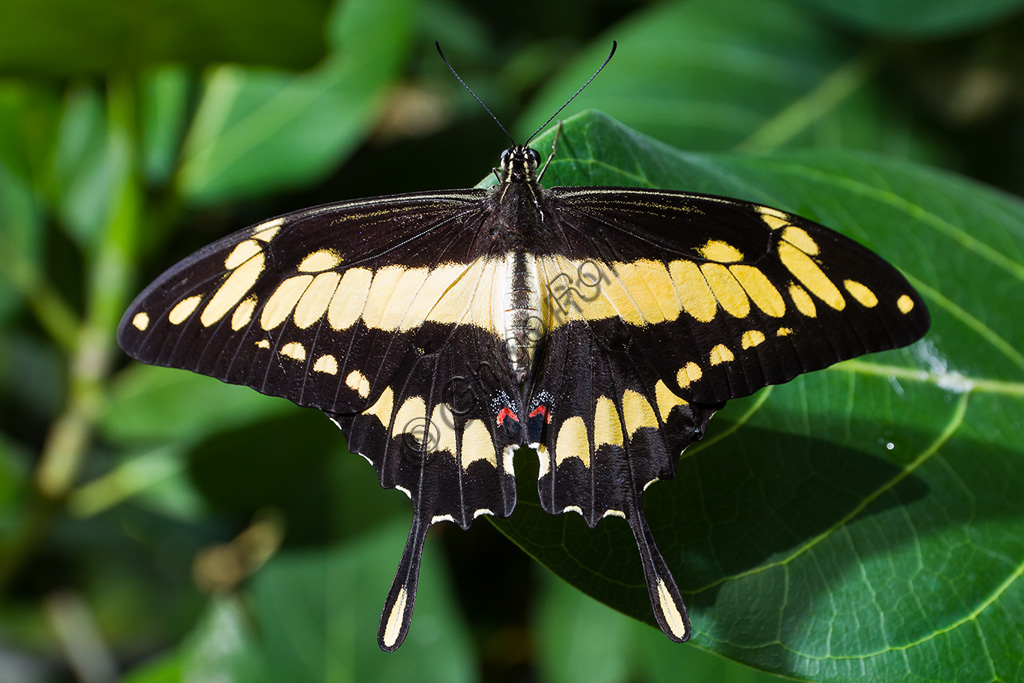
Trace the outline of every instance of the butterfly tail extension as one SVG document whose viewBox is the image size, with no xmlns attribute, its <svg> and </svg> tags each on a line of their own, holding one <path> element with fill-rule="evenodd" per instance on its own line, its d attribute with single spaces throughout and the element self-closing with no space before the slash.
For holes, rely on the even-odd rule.
<svg viewBox="0 0 1024 683">
<path fill-rule="evenodd" d="M 686 642 L 690 637 L 691 633 L 688 615 L 682 596 L 669 569 L 656 545 L 652 532 L 643 514 L 641 506 L 637 505 L 627 513 L 627 520 L 633 533 L 640 553 L 644 574 L 654 615 L 662 631 L 674 642 Z"/>
<path fill-rule="evenodd" d="M 378 630 L 378 644 L 382 651 L 392 652 L 398 649 L 404 641 L 409 631 L 416 598 L 421 561 L 426 535 L 431 525 L 430 520 L 421 514 L 416 514 L 393 582 L 385 602 Z"/>
</svg>

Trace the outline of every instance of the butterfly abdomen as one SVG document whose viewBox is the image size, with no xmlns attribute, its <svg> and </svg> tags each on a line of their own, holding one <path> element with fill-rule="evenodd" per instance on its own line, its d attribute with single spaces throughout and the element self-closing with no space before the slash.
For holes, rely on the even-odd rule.
<svg viewBox="0 0 1024 683">
<path fill-rule="evenodd" d="M 545 326 L 542 315 L 542 300 L 536 260 L 532 254 L 522 251 L 513 251 L 506 254 L 503 268 L 499 269 L 502 282 L 495 289 L 499 299 L 495 308 L 495 326 L 505 345 L 513 373 L 521 384 L 531 369 L 537 345 L 544 333 Z"/>
</svg>

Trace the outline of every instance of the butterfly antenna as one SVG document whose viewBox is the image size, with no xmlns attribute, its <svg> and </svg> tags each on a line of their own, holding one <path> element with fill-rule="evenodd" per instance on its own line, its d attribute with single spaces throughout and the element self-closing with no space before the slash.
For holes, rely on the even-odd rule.
<svg viewBox="0 0 1024 683">
<path fill-rule="evenodd" d="M 539 133 L 550 124 L 552 120 L 574 100 L 597 76 L 610 61 L 615 53 L 617 44 L 614 40 L 610 53 L 603 63 L 587 81 L 541 126 L 527 139 L 524 145 L 526 145 Z"/>
<path fill-rule="evenodd" d="M 459 75 L 446 58 L 441 49 L 439 42 L 435 41 L 436 48 L 442 60 L 459 82 L 492 118 L 509 139 L 514 147 L 516 144 L 515 140 L 512 136 L 499 120 L 487 106 L 472 90 Z"/>
</svg>

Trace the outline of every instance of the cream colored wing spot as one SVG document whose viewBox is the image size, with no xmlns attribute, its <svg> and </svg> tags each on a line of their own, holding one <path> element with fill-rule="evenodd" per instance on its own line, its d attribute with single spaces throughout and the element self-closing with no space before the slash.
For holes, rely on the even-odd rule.
<svg viewBox="0 0 1024 683">
<path fill-rule="evenodd" d="M 659 577 L 657 585 L 657 593 L 662 612 L 665 618 L 666 623 L 674 636 L 681 640 L 685 640 L 687 636 L 687 631 L 685 623 L 680 610 L 674 600 L 663 579 Z"/>
<path fill-rule="evenodd" d="M 293 341 L 285 344 L 280 350 L 280 354 L 298 361 L 304 361 L 306 358 L 306 351 L 304 346 L 302 343 Z"/>
<path fill-rule="evenodd" d="M 548 449 L 542 444 L 536 443 L 538 444 L 531 444 L 538 456 L 538 479 L 542 478 L 550 472 L 550 459 Z"/>
<path fill-rule="evenodd" d="M 728 243 L 720 240 L 708 240 L 704 245 L 696 250 L 706 259 L 721 263 L 734 263 L 744 260 L 744 256 L 741 251 Z"/>
<path fill-rule="evenodd" d="M 145 331 L 149 324 L 149 315 L 145 312 L 140 312 L 133 317 L 132 321 L 132 325 L 137 329 L 141 331 Z"/>
<path fill-rule="evenodd" d="M 423 398 L 416 396 L 410 396 L 404 401 L 395 414 L 391 432 L 392 438 L 404 433 L 409 433 L 420 441 L 419 437 L 423 435 L 423 431 L 427 426 L 424 422 L 426 418 L 426 406 Z"/>
<path fill-rule="evenodd" d="M 717 311 L 717 303 L 715 295 L 697 264 L 686 260 L 670 261 L 669 271 L 676 293 L 686 313 L 699 322 L 710 322 L 714 317 Z"/>
<path fill-rule="evenodd" d="M 193 295 L 178 302 L 171 310 L 168 315 L 169 322 L 175 325 L 179 325 L 183 322 L 192 314 L 199 304 L 203 295 Z"/>
<path fill-rule="evenodd" d="M 729 267 L 729 270 L 758 308 L 766 314 L 773 317 L 782 317 L 785 313 L 786 307 L 782 295 L 758 267 L 737 264 Z"/>
<path fill-rule="evenodd" d="M 658 413 L 664 423 L 668 420 L 671 410 L 678 405 L 687 405 L 688 402 L 673 393 L 662 380 L 659 380 L 655 386 L 655 395 Z"/>
<path fill-rule="evenodd" d="M 620 510 L 612 509 L 608 509 L 603 513 L 602 518 L 606 518 L 612 516 L 619 517 L 625 519 L 625 515 L 624 511 Z"/>
<path fill-rule="evenodd" d="M 267 331 L 272 330 L 285 321 L 292 312 L 301 297 L 313 279 L 313 275 L 303 275 L 286 278 L 270 296 L 265 305 L 261 314 L 260 323 L 262 328 Z"/>
<path fill-rule="evenodd" d="M 702 370 L 698 364 L 694 362 L 688 362 L 685 366 L 678 371 L 676 378 L 678 384 L 683 388 L 688 387 L 692 382 L 696 382 L 702 378 Z"/>
<path fill-rule="evenodd" d="M 434 406 L 429 424 L 423 438 L 425 444 L 431 452 L 446 452 L 455 457 L 458 452 L 457 448 L 454 416 L 449 406 L 444 403 L 439 403 Z"/>
<path fill-rule="evenodd" d="M 904 314 L 909 313 L 914 307 L 914 302 L 912 298 L 907 295 L 901 295 L 897 301 L 897 306 L 900 311 Z"/>
<path fill-rule="evenodd" d="M 488 261 L 482 259 L 471 264 L 445 264 L 439 265 L 429 271 L 416 291 L 403 316 L 399 328 L 404 331 L 416 327 L 424 320 L 443 323 L 461 322 L 467 314 L 467 305 L 472 306 L 466 296 L 476 302 L 472 297 L 472 290 L 459 283 L 478 282 L 483 275 Z M 489 311 L 486 315 L 480 314 L 478 305 L 471 316 L 472 320 L 479 321 L 490 317 Z"/>
<path fill-rule="evenodd" d="M 755 347 L 764 342 L 766 338 L 762 332 L 758 330 L 749 330 L 744 332 L 741 339 L 741 345 L 743 349 L 747 349 Z"/>
<path fill-rule="evenodd" d="M 799 249 L 786 242 L 782 242 L 778 248 L 778 254 L 782 263 L 808 290 L 835 310 L 843 310 L 845 306 L 845 301 L 840 291 L 809 256 Z"/>
<path fill-rule="evenodd" d="M 750 314 L 750 301 L 743 288 L 726 266 L 716 263 L 704 263 L 700 268 L 712 290 L 717 301 L 728 313 L 737 318 L 743 318 Z"/>
<path fill-rule="evenodd" d="M 277 234 L 285 222 L 285 218 L 277 218 L 260 224 L 254 227 L 252 234 L 253 238 L 266 242 L 270 242 Z"/>
<path fill-rule="evenodd" d="M 370 387 L 369 382 L 367 377 L 357 370 L 352 370 L 346 378 L 346 386 L 357 392 L 360 397 L 365 398 L 369 395 Z M 389 418 L 390 416 L 391 408 L 390 403 L 387 412 Z M 384 392 L 390 394 L 390 387 Z"/>
<path fill-rule="evenodd" d="M 483 461 L 489 463 L 492 467 L 497 468 L 497 456 L 491 435 L 483 421 L 478 419 L 471 419 L 466 422 L 461 439 L 461 468 L 466 471 L 472 462 Z"/>
<path fill-rule="evenodd" d="M 322 272 L 316 276 L 302 294 L 295 307 L 293 317 L 295 325 L 301 329 L 306 329 L 318 321 L 324 316 L 341 280 L 341 275 L 335 272 Z"/>
<path fill-rule="evenodd" d="M 573 416 L 563 422 L 559 430 L 556 440 L 555 453 L 556 467 L 560 466 L 569 458 L 579 458 L 585 467 L 590 468 L 590 446 L 586 426 L 582 417 L 578 416 Z"/>
<path fill-rule="evenodd" d="M 408 596 L 406 587 L 403 586 L 399 593 L 386 622 L 382 639 L 385 646 L 390 648 L 394 646 L 399 637 L 404 619 L 404 615 L 407 608 L 407 602 Z"/>
<path fill-rule="evenodd" d="M 233 270 L 249 260 L 256 255 L 262 253 L 262 246 L 257 242 L 250 239 L 239 243 L 232 251 L 225 260 L 224 267 L 228 270 Z"/>
<path fill-rule="evenodd" d="M 270 344 L 269 340 L 263 339 L 258 341 L 254 343 L 258 348 L 263 349 L 270 349 Z"/>
<path fill-rule="evenodd" d="M 594 426 L 594 447 L 595 451 L 601 446 L 606 444 L 619 446 L 623 446 L 623 439 L 622 428 L 616 407 L 612 400 L 605 396 L 600 396 L 597 401 L 595 409 Z"/>
<path fill-rule="evenodd" d="M 327 314 L 328 322 L 334 330 L 341 331 L 350 328 L 361 316 L 367 301 L 367 297 L 373 277 L 373 272 L 363 268 L 351 268 L 345 272 L 329 304 Z"/>
<path fill-rule="evenodd" d="M 652 406 L 644 396 L 628 388 L 623 394 L 622 403 L 622 408 L 626 431 L 630 440 L 639 429 L 647 427 L 656 429 L 660 426 Z"/>
<path fill-rule="evenodd" d="M 239 263 L 217 290 L 206 306 L 201 316 L 201 321 L 204 326 L 208 327 L 217 322 L 248 293 L 255 284 L 265 267 L 265 255 L 259 250 L 243 262 Z M 239 245 L 236 249 L 247 243 L 257 245 L 251 239 Z"/>
<path fill-rule="evenodd" d="M 231 326 L 233 331 L 237 331 L 250 323 L 253 313 L 257 304 L 257 299 L 254 295 L 245 299 L 236 307 L 231 319 Z"/>
<path fill-rule="evenodd" d="M 763 221 L 773 230 L 785 227 L 790 224 L 789 218 L 787 214 L 770 207 L 760 206 L 755 210 L 760 214 Z"/>
<path fill-rule="evenodd" d="M 816 307 L 810 295 L 799 285 L 795 283 L 791 283 L 788 292 L 790 297 L 797 309 L 802 315 L 812 318 L 816 317 Z"/>
<path fill-rule="evenodd" d="M 426 268 L 410 269 L 395 265 L 385 267 L 376 271 L 367 295 L 363 312 L 363 321 L 368 327 L 383 329 L 395 329 L 417 290 L 423 283 L 426 276 Z"/>
<path fill-rule="evenodd" d="M 514 476 L 514 453 L 520 447 L 517 445 L 506 445 L 502 452 L 502 467 L 505 473 Z M 535 446 L 531 446 L 540 454 L 541 449 L 539 449 Z M 546 449 L 544 449 L 544 453 L 546 454 Z"/>
<path fill-rule="evenodd" d="M 710 365 L 714 366 L 734 360 L 734 356 L 730 349 L 723 344 L 717 344 L 711 351 L 709 355 L 709 361 Z"/>
<path fill-rule="evenodd" d="M 652 323 L 675 320 L 682 310 L 682 305 L 677 295 L 668 271 L 663 262 L 645 259 L 630 263 L 615 263 L 615 271 L 609 277 L 617 277 L 631 300 L 637 316 L 637 324 Z M 598 281 L 604 283 L 606 279 Z"/>
<path fill-rule="evenodd" d="M 787 327 L 782 327 L 777 330 L 776 335 L 778 337 L 782 337 L 789 336 L 793 334 L 793 330 Z"/>
<path fill-rule="evenodd" d="M 866 308 L 872 308 L 877 305 L 878 301 L 877 297 L 871 289 L 859 282 L 847 279 L 843 284 L 848 293 L 859 303 Z"/>
<path fill-rule="evenodd" d="M 328 249 L 323 249 L 311 253 L 304 257 L 298 267 L 298 271 L 306 273 L 316 273 L 332 269 L 341 263 L 342 259 L 336 251 Z"/>
<path fill-rule="evenodd" d="M 583 517 L 583 512 L 582 508 L 576 505 L 569 505 L 564 508 L 561 512 L 564 514 L 569 512 L 573 512 Z"/>
<path fill-rule="evenodd" d="M 392 411 L 393 409 L 394 395 L 391 387 L 386 387 L 381 395 L 373 405 L 361 414 L 376 417 L 386 429 L 390 424 Z M 347 385 L 351 387 L 352 374 L 350 374 L 346 381 Z"/>
<path fill-rule="evenodd" d="M 817 255 L 819 252 L 819 246 L 809 234 L 801 228 L 790 226 L 784 229 L 782 235 L 782 239 L 809 255 Z"/>
<path fill-rule="evenodd" d="M 332 375 L 336 375 L 338 372 L 338 364 L 336 359 L 333 355 L 325 354 L 317 358 L 313 367 L 313 371 Z"/>
</svg>

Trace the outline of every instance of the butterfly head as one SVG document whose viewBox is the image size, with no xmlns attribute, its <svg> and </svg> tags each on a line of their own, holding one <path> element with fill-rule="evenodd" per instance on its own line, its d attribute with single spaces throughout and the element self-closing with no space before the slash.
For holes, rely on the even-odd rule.
<svg viewBox="0 0 1024 683">
<path fill-rule="evenodd" d="M 537 151 L 524 145 L 516 145 L 503 151 L 500 158 L 500 177 L 505 182 L 535 182 L 540 161 L 540 156 Z"/>
</svg>

